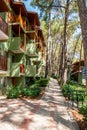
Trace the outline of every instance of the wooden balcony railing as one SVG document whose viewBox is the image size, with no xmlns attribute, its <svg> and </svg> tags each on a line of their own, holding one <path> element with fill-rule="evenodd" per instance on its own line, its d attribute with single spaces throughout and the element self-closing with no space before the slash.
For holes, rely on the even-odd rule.
<svg viewBox="0 0 87 130">
<path fill-rule="evenodd" d="M 10 17 L 10 22 L 15 23 L 17 22 L 21 24 L 21 26 L 25 29 L 26 26 L 25 21 L 21 15 L 13 15 L 11 16 Z"/>
<path fill-rule="evenodd" d="M 24 53 L 25 48 L 24 41 L 20 39 L 22 38 L 20 37 L 12 37 L 12 39 L 9 46 L 9 50 L 16 52 L 14 53 L 23 52 Z"/>
<path fill-rule="evenodd" d="M 36 75 L 36 65 L 26 65 L 25 71 L 25 75 L 29 77 L 32 77 Z"/>
<path fill-rule="evenodd" d="M 0 15 L 0 30 L 3 32 L 7 35 L 8 35 L 8 25 Z"/>
<path fill-rule="evenodd" d="M 0 62 L 1 60 L 0 65 L 0 70 L 6 71 L 7 69 L 7 57 L 5 56 L 0 55 Z"/>
<path fill-rule="evenodd" d="M 27 25 L 26 27 L 26 31 L 28 31 L 32 30 L 30 26 L 31 25 Z"/>
</svg>

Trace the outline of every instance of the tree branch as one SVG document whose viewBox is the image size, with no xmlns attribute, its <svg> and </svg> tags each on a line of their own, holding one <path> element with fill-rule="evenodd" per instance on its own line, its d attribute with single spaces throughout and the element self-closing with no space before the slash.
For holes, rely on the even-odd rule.
<svg viewBox="0 0 87 130">
<path fill-rule="evenodd" d="M 52 9 L 53 7 L 57 8 L 55 7 L 67 8 L 65 6 L 59 5 L 52 5 Z M 38 6 L 41 7 L 46 8 L 50 6 L 45 5 L 47 6 L 43 5 L 42 5 L 38 3 Z"/>
</svg>

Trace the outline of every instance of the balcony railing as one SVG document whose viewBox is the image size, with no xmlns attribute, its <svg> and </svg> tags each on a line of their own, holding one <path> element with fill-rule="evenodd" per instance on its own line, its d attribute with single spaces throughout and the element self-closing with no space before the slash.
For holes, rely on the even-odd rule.
<svg viewBox="0 0 87 130">
<path fill-rule="evenodd" d="M 21 26 L 25 29 L 26 29 L 26 25 L 25 21 L 22 17 L 21 15 L 12 15 L 14 16 L 10 16 L 10 22 L 13 23 L 20 23 Z"/>
<path fill-rule="evenodd" d="M 36 75 L 36 65 L 27 65 L 26 68 L 25 73 L 26 77 L 32 77 Z"/>
<path fill-rule="evenodd" d="M 0 30 L 7 35 L 8 35 L 8 25 L 0 15 Z"/>
<path fill-rule="evenodd" d="M 26 31 L 30 31 L 31 29 L 30 25 L 27 25 L 26 27 Z"/>
<path fill-rule="evenodd" d="M 26 54 L 30 57 L 37 57 L 36 48 L 36 44 L 34 43 L 30 43 L 29 45 L 29 42 L 26 46 Z"/>
<path fill-rule="evenodd" d="M 38 52 L 38 57 L 32 59 L 32 61 L 36 64 L 40 64 L 43 59 L 42 60 L 41 52 Z"/>
<path fill-rule="evenodd" d="M 0 70 L 7 71 L 7 57 L 5 56 L 0 55 Z"/>
<path fill-rule="evenodd" d="M 23 74 L 24 74 L 25 70 L 24 72 L 24 65 L 19 63 L 12 63 L 11 70 L 10 69 L 11 72 L 10 73 L 12 77 L 18 77 Z"/>
<path fill-rule="evenodd" d="M 12 41 L 9 43 L 9 50 L 13 51 L 15 53 L 23 53 L 25 49 L 24 43 L 21 39 L 20 37 L 14 37 L 10 40 Z"/>
</svg>

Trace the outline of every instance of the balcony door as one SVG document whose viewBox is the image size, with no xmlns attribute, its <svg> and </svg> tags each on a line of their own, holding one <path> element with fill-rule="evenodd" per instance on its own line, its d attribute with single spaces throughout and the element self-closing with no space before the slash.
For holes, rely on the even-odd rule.
<svg viewBox="0 0 87 130">
<path fill-rule="evenodd" d="M 4 55 L 1 54 L 1 50 L 0 53 L 0 70 L 7 71 L 7 59 L 8 55 L 5 51 Z"/>
</svg>

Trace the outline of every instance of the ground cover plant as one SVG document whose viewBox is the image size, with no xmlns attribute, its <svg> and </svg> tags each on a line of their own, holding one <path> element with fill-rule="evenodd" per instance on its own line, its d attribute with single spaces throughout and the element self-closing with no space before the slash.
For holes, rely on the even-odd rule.
<svg viewBox="0 0 87 130">
<path fill-rule="evenodd" d="M 31 97 L 35 98 L 38 97 L 41 92 L 42 88 L 42 87 L 46 87 L 49 81 L 49 79 L 45 78 L 40 78 L 42 79 L 38 79 L 36 80 L 32 79 L 32 82 L 30 81 L 29 80 L 28 85 L 27 87 L 12 86 L 8 86 L 7 89 L 7 93 L 6 91 L 7 98 L 17 98 L 21 96 L 19 95 L 27 97 Z M 30 85 L 29 82 L 30 82 L 31 82 Z"/>
<path fill-rule="evenodd" d="M 65 85 L 63 85 L 63 87 L 62 87 L 62 92 L 63 92 L 63 94 L 65 97 L 68 97 L 68 94 L 70 94 L 71 97 L 71 100 L 74 100 L 75 101 L 75 100 L 78 100 L 78 101 L 85 101 L 87 97 L 86 95 L 86 89 L 85 86 L 82 85 L 79 85 L 79 84 L 71 81 L 69 84 L 67 83 Z M 78 96 L 78 97 L 77 96 Z M 78 98 L 78 99 L 77 99 Z"/>
<path fill-rule="evenodd" d="M 63 85 L 62 90 L 64 96 L 67 97 L 68 97 L 68 93 L 70 93 L 71 97 L 70 96 L 70 100 L 75 101 L 77 100 L 76 91 L 78 94 L 78 103 L 79 107 L 77 109 L 73 109 L 70 111 L 72 111 L 75 118 L 79 126 L 80 130 L 87 130 L 87 104 L 86 106 L 87 100 L 86 90 L 85 86 L 81 85 L 78 84 L 78 83 L 71 81 L 70 80 L 70 84 L 66 83 L 67 84 Z M 72 99 L 72 92 L 74 95 Z M 74 90 L 74 94 L 73 92 Z M 80 93 L 81 92 L 83 93 Z"/>
<path fill-rule="evenodd" d="M 12 87 L 14 86 L 8 86 L 7 89 L 6 94 L 8 99 L 9 98 L 18 98 L 20 94 L 20 88 L 21 87 L 17 86 Z"/>
</svg>

